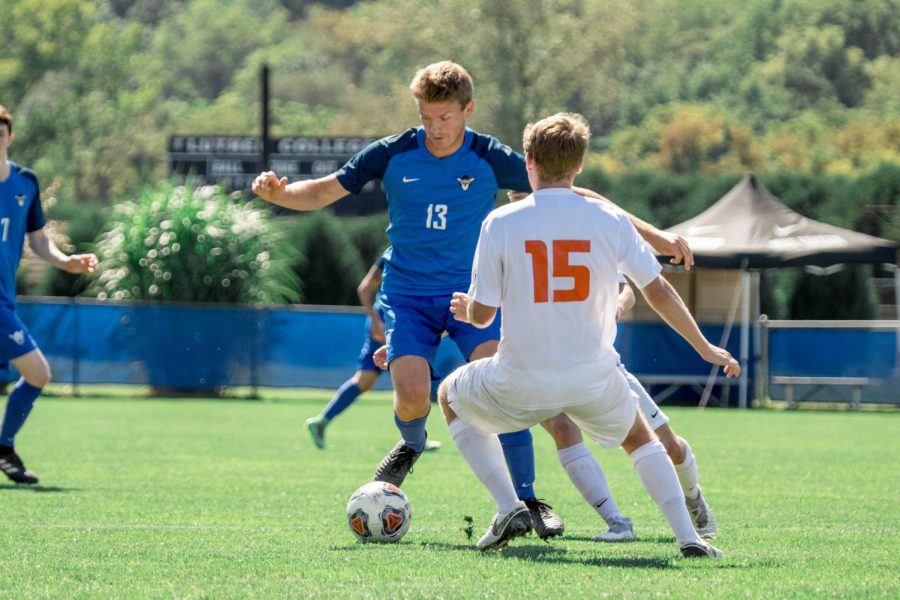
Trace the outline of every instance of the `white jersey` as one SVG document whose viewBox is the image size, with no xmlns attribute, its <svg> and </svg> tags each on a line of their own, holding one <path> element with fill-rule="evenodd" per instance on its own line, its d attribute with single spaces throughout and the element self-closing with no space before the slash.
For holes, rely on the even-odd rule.
<svg viewBox="0 0 900 600">
<path fill-rule="evenodd" d="M 530 409 L 564 407 L 594 398 L 605 391 L 619 358 L 613 347 L 616 333 L 615 313 L 618 294 L 618 271 L 624 272 L 640 289 L 655 280 L 661 272 L 660 264 L 623 212 L 601 201 L 585 198 L 564 187 L 539 190 L 525 199 L 494 210 L 483 223 L 475 258 L 470 295 L 481 304 L 502 308 L 502 335 L 497 355 L 492 360 L 497 364 L 490 392 L 507 404 Z"/>
</svg>

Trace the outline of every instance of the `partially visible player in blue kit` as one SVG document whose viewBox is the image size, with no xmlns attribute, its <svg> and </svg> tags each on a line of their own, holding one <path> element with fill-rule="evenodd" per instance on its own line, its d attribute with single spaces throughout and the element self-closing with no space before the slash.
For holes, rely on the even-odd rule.
<svg viewBox="0 0 900 600">
<path fill-rule="evenodd" d="M 320 414 L 307 420 L 305 424 L 315 445 L 322 450 L 325 446 L 325 429 L 332 420 L 352 405 L 358 397 L 373 387 L 382 371 L 374 362 L 373 355 L 385 342 L 384 329 L 380 303 L 375 297 L 381 285 L 385 259 L 383 255 L 375 261 L 357 287 L 357 295 L 366 312 L 364 340 L 357 363 L 357 369 L 353 376 L 343 383 Z M 439 448 L 441 444 L 435 440 L 427 440 L 425 450 L 433 450 Z M 433 387 L 435 391 L 440 379 L 437 375 L 432 375 Z"/>
<path fill-rule="evenodd" d="M 350 193 L 358 193 L 367 182 L 381 178 L 387 196 L 390 224 L 386 232 L 393 246 L 387 251 L 381 297 L 385 319 L 387 358 L 394 389 L 395 422 L 403 438 L 378 465 L 374 478 L 400 486 L 426 446 L 425 423 L 430 410 L 430 370 L 442 333 L 446 332 L 469 362 L 495 354 L 500 337 L 499 318 L 491 327 L 479 329 L 453 319 L 449 311 L 452 293 L 469 289 L 472 261 L 482 222 L 495 205 L 495 196 L 500 189 L 531 192 L 523 156 L 491 136 L 472 131 L 466 125 L 474 110 L 472 79 L 463 67 L 445 60 L 417 71 L 410 88 L 418 107 L 421 126 L 374 142 L 357 154 L 341 170 L 322 178 L 291 183 L 270 171 L 260 174 L 253 183 L 253 191 L 264 200 L 286 208 L 305 211 L 324 208 Z M 563 533 L 563 522 L 533 493 L 534 457 L 530 431 L 511 433 L 501 440 L 519 496 L 528 503 L 538 534 L 543 538 Z M 681 237 L 668 235 L 634 218 L 636 226 L 659 253 L 689 260 L 689 250 Z"/>
<path fill-rule="evenodd" d="M 8 150 L 13 140 L 13 117 L 5 107 L 0 106 L 0 362 L 11 362 L 21 375 L 8 398 L 0 432 L 0 470 L 15 483 L 38 484 L 38 477 L 25 466 L 15 450 L 15 437 L 24 424 L 44 386 L 49 382 L 51 375 L 47 360 L 16 313 L 16 276 L 26 235 L 30 246 L 36 255 L 56 267 L 75 274 L 94 273 L 98 262 L 94 254 L 68 255 L 62 253 L 44 231 L 45 219 L 40 200 L 39 184 L 34 172 L 9 160 Z"/>
</svg>

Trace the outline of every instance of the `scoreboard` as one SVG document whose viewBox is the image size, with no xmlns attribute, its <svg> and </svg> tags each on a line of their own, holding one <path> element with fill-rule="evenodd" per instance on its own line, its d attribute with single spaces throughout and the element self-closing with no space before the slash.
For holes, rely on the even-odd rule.
<svg viewBox="0 0 900 600">
<path fill-rule="evenodd" d="M 187 178 L 195 185 L 218 184 L 228 191 L 249 190 L 253 180 L 261 171 L 262 139 L 249 136 L 186 136 L 174 135 L 169 138 L 169 173 Z M 359 137 L 283 137 L 270 138 L 268 148 L 269 168 L 279 176 L 287 177 L 289 182 L 325 176 L 337 170 L 355 154 L 377 138 Z M 369 214 L 386 210 L 386 202 L 381 181 L 373 181 L 366 185 L 359 195 L 351 195 L 332 205 L 335 213 L 351 215 Z"/>
</svg>

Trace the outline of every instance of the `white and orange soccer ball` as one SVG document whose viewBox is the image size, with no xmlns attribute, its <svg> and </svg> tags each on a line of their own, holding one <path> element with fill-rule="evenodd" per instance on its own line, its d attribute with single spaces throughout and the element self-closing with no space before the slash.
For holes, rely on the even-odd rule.
<svg viewBox="0 0 900 600">
<path fill-rule="evenodd" d="M 350 498 L 347 507 L 347 518 L 350 531 L 362 542 L 390 543 L 400 540 L 409 528 L 411 516 L 411 505 L 404 492 L 394 485 L 389 483 L 374 481 L 365 484 L 355 491 Z"/>
</svg>

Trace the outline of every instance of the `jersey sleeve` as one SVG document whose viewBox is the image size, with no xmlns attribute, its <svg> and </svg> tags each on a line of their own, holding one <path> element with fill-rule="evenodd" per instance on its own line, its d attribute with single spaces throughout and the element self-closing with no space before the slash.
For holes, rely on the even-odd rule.
<svg viewBox="0 0 900 600">
<path fill-rule="evenodd" d="M 30 233 L 42 229 L 46 223 L 46 219 L 42 208 L 39 185 L 37 177 L 32 171 L 23 171 L 24 176 L 34 184 L 34 192 L 32 201 L 30 205 L 26 219 L 26 232 Z"/>
<path fill-rule="evenodd" d="M 619 260 L 618 267 L 620 272 L 628 276 L 638 287 L 642 289 L 652 282 L 660 275 L 662 268 L 658 260 L 647 243 L 640 237 L 633 225 L 624 213 L 618 213 L 620 235 L 619 240 Z"/>
<path fill-rule="evenodd" d="M 492 168 L 500 189 L 508 189 L 523 192 L 532 192 L 526 170 L 524 156 L 505 145 L 495 138 L 491 138 L 485 158 Z"/>
<path fill-rule="evenodd" d="M 336 172 L 336 176 L 340 184 L 350 193 L 359 194 L 363 187 L 372 180 L 381 179 L 386 171 L 390 156 L 389 151 L 390 138 L 385 138 L 371 143 L 351 158 L 341 169 Z"/>
<path fill-rule="evenodd" d="M 502 289 L 502 258 L 498 249 L 500 245 L 497 239 L 497 228 L 492 226 L 495 221 L 489 216 L 482 225 L 473 263 L 472 276 L 469 294 L 476 301 L 486 306 L 499 307 L 501 303 Z"/>
</svg>

